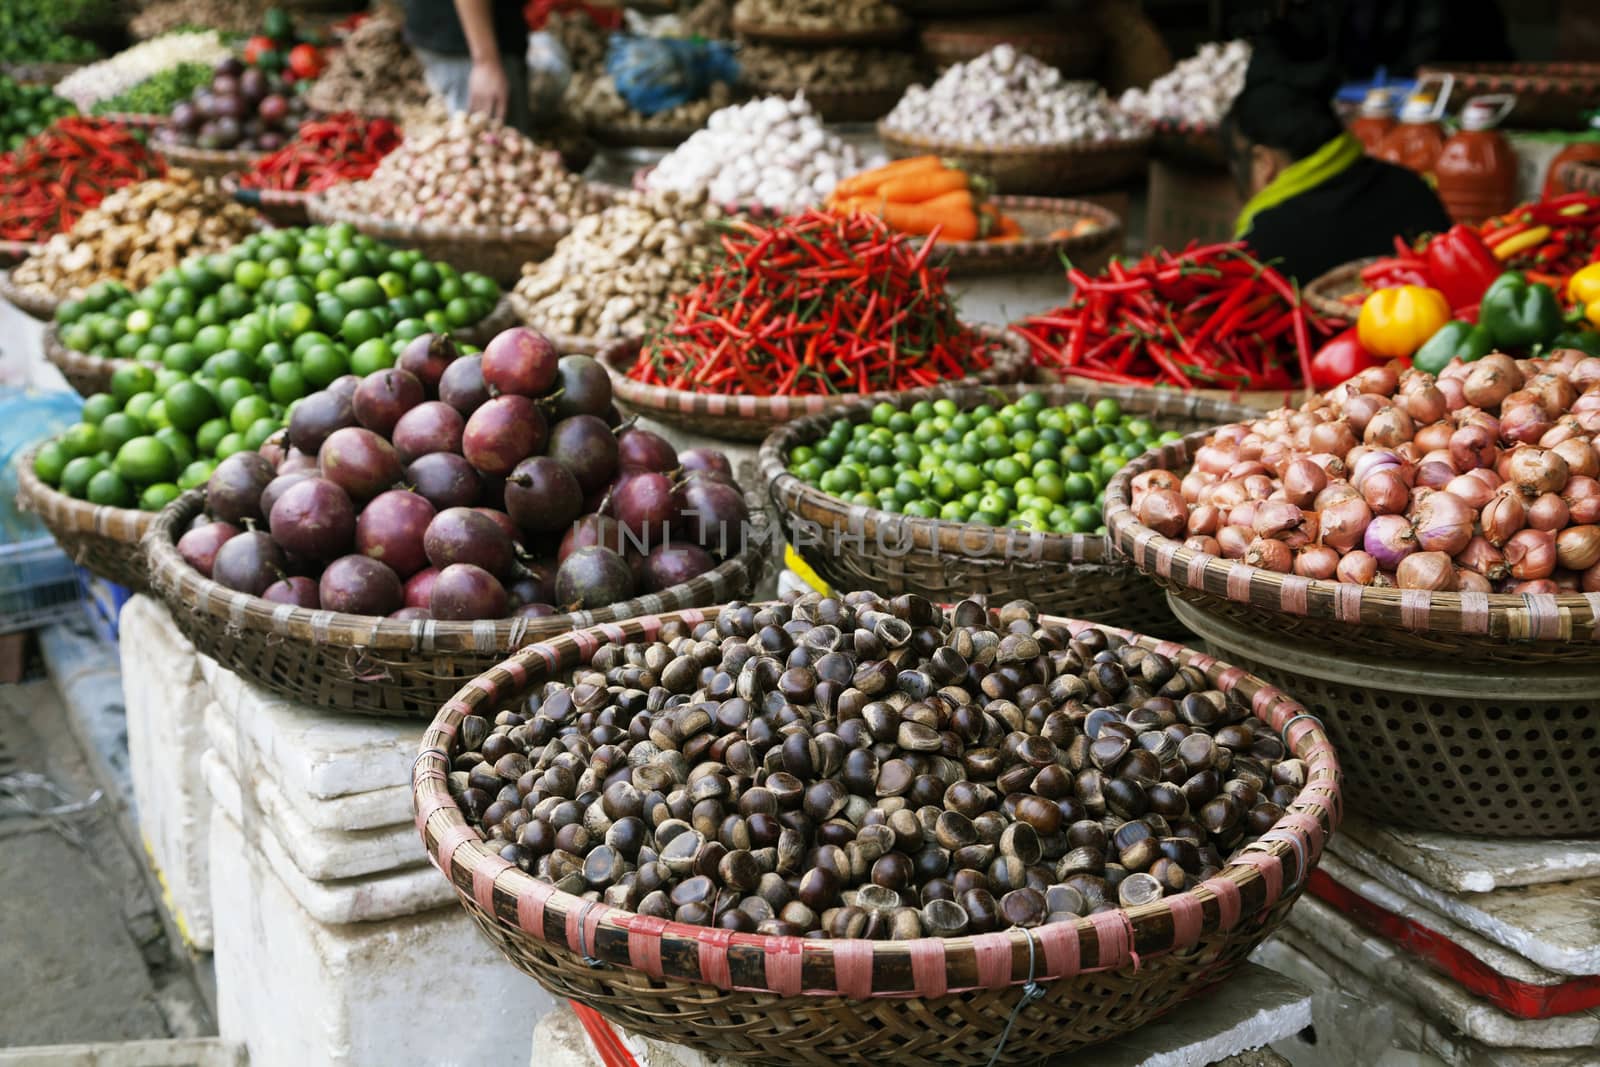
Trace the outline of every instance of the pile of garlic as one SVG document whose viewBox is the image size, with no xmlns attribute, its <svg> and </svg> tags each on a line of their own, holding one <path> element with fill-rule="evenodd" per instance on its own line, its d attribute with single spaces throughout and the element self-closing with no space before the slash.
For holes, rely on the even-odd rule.
<svg viewBox="0 0 1600 1067">
<path fill-rule="evenodd" d="M 1251 56 L 1250 45 L 1242 39 L 1224 43 L 1212 42 L 1201 45 L 1196 55 L 1179 63 L 1168 73 L 1157 79 L 1145 90 L 1130 88 L 1122 94 L 1118 103 L 1123 109 L 1154 121 L 1164 121 L 1206 127 L 1217 126 L 1243 87 Z"/>
<path fill-rule="evenodd" d="M 688 197 L 704 195 L 717 204 L 756 204 L 781 211 L 795 211 L 821 203 L 842 178 L 862 170 L 865 162 L 857 150 L 826 130 L 802 94 L 792 98 L 766 97 L 714 112 L 701 129 L 651 169 L 645 185 L 651 192 L 675 192 Z"/>
<path fill-rule="evenodd" d="M 1029 145 L 1056 145 L 1124 140 L 1140 135 L 1144 124 L 1118 108 L 1094 82 L 1066 80 L 1058 69 L 1003 43 L 969 62 L 952 65 L 931 87 L 917 86 L 910 88 L 885 120 L 886 127 L 906 135 L 990 146 Z"/>
</svg>

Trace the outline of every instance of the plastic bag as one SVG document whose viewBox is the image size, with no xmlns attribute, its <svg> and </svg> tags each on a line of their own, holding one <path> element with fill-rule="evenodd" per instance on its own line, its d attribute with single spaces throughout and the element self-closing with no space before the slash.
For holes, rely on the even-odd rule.
<svg viewBox="0 0 1600 1067">
<path fill-rule="evenodd" d="M 559 108 L 572 76 L 571 63 L 566 49 L 553 33 L 543 31 L 529 34 L 526 61 L 528 69 L 529 107 L 536 118 L 553 115 Z"/>
<path fill-rule="evenodd" d="M 738 67 L 729 43 L 692 40 L 631 37 L 612 35 L 605 66 L 623 100 L 639 114 L 649 116 L 706 96 L 714 81 L 735 82 L 738 77 Z"/>
</svg>

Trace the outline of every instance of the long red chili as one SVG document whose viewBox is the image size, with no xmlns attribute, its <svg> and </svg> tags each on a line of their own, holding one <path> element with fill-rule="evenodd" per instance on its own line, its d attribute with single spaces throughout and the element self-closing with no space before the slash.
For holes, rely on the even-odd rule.
<svg viewBox="0 0 1600 1067">
<path fill-rule="evenodd" d="M 383 157 L 398 147 L 402 139 L 398 129 L 391 121 L 381 118 L 368 119 L 351 113 L 341 113 L 301 124 L 294 140 L 260 160 L 239 178 L 241 187 L 315 193 L 342 182 L 361 180 L 369 177 Z"/>
<path fill-rule="evenodd" d="M 75 116 L 61 119 L 19 147 L 14 153 L 0 155 L 0 240 L 40 241 L 71 228 L 84 213 L 98 205 L 105 196 L 124 185 L 165 175 L 164 161 L 119 124 L 103 119 Z"/>
</svg>

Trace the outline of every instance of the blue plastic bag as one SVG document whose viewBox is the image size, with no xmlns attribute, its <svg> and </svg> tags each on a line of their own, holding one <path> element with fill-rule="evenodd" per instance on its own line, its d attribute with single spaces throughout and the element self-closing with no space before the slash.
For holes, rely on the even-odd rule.
<svg viewBox="0 0 1600 1067">
<path fill-rule="evenodd" d="M 647 116 L 705 97 L 714 82 L 736 82 L 739 71 L 731 46 L 725 42 L 637 37 L 615 34 L 611 38 L 605 66 L 623 100 L 637 113 Z"/>
</svg>

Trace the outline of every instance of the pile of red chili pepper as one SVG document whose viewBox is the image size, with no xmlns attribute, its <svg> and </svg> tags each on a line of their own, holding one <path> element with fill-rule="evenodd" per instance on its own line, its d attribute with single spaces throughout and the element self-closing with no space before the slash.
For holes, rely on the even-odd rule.
<svg viewBox="0 0 1600 1067">
<path fill-rule="evenodd" d="M 349 111 L 302 123 L 295 138 L 280 149 L 264 157 L 239 178 L 240 187 L 314 193 L 344 182 L 362 180 L 370 176 L 380 160 L 401 144 L 402 137 L 394 123 L 384 118 L 364 118 Z"/>
<path fill-rule="evenodd" d="M 1316 342 L 1329 329 L 1302 301 L 1297 288 L 1274 269 L 1253 257 L 1242 243 L 1190 246 L 1178 254 L 1159 250 L 1131 262 L 1114 260 L 1104 273 L 1091 277 L 1074 268 L 1066 274 L 1075 291 L 1068 305 L 1010 326 L 1031 345 L 1035 364 L 1065 376 L 1125 385 L 1168 385 L 1182 388 L 1285 389 L 1309 378 L 1308 367 Z"/>
<path fill-rule="evenodd" d="M 1365 289 L 1342 298 L 1356 308 L 1370 290 L 1412 284 L 1437 289 L 1446 294 L 1453 308 L 1472 307 L 1498 275 L 1508 270 L 1521 271 L 1530 282 L 1542 282 L 1561 292 L 1567 277 L 1595 259 L 1600 240 L 1600 197 L 1576 192 L 1526 204 L 1475 227 L 1457 224 L 1444 234 L 1433 235 L 1412 245 L 1395 238 L 1396 255 L 1375 261 L 1360 272 Z"/>
<path fill-rule="evenodd" d="M 843 217 L 812 210 L 769 226 L 734 220 L 721 241 L 727 257 L 680 300 L 673 321 L 648 341 L 629 376 L 642 382 L 696 392 L 741 394 L 766 397 L 898 391 L 961 378 L 992 365 L 986 339 L 960 323 L 946 289 L 946 269 L 928 264 L 933 240 L 916 245 L 869 214 Z"/>
<path fill-rule="evenodd" d="M 11 153 L 0 157 L 0 239 L 34 242 L 70 229 L 84 213 L 98 205 L 105 196 L 124 185 L 164 175 L 165 162 L 119 124 L 98 118 L 73 116 L 62 118 Z"/>
</svg>

